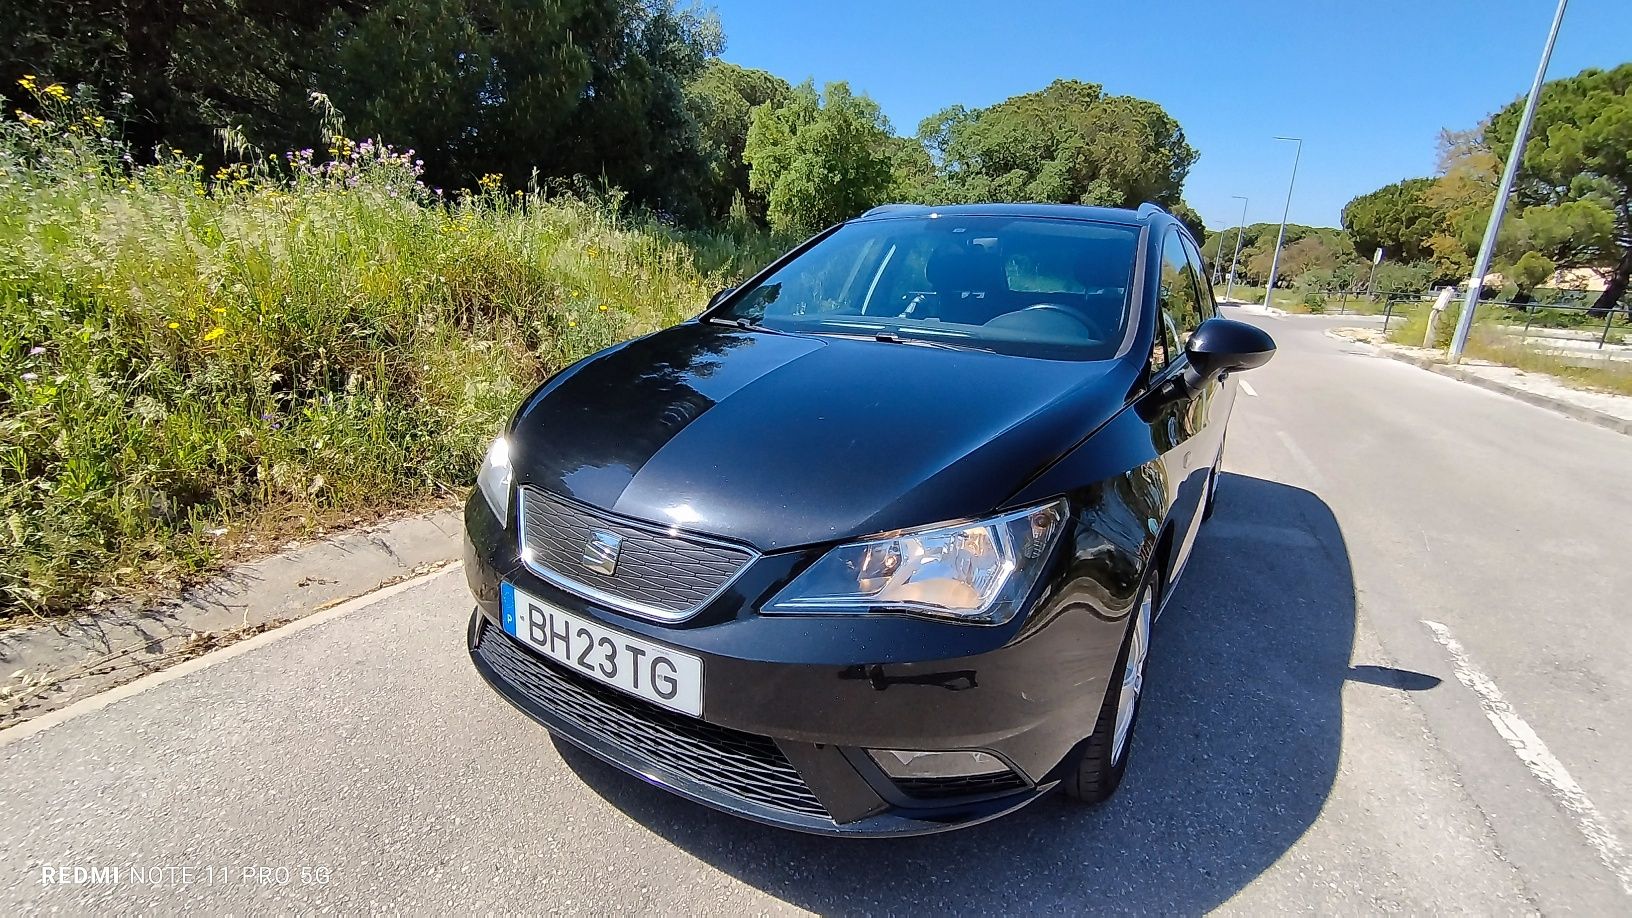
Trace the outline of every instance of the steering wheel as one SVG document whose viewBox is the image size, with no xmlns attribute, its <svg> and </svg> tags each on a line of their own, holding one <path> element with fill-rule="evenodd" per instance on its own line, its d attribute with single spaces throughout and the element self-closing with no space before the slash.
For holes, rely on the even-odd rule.
<svg viewBox="0 0 1632 918">
<path fill-rule="evenodd" d="M 1025 313 L 1045 313 L 1053 316 L 1057 315 L 1068 319 L 1086 332 L 1089 338 L 1102 341 L 1106 336 L 1096 323 L 1074 310 L 1059 304 L 1047 303 L 1037 303 L 1015 312 L 1008 313 L 994 318 L 989 324 L 995 324 L 1006 317 L 1019 316 Z"/>
</svg>

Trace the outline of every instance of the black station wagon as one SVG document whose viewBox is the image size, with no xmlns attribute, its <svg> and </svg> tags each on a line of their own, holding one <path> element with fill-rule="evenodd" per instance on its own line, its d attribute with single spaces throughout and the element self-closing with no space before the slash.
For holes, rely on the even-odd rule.
<svg viewBox="0 0 1632 918">
<path fill-rule="evenodd" d="M 1219 317 L 1194 239 L 1165 210 L 995 204 L 951 207 L 885 206 L 818 234 L 737 288 L 720 292 L 697 318 L 582 359 L 536 389 L 489 451 L 467 507 L 467 575 L 477 603 L 467 636 L 474 665 L 501 695 L 555 734 L 630 773 L 702 804 L 781 827 L 839 835 L 899 835 L 945 830 L 996 817 L 1055 789 L 1094 803 L 1114 792 L 1129 761 L 1153 625 L 1210 510 L 1235 386 L 1230 374 L 1266 363 L 1275 344 L 1257 327 Z"/>
</svg>

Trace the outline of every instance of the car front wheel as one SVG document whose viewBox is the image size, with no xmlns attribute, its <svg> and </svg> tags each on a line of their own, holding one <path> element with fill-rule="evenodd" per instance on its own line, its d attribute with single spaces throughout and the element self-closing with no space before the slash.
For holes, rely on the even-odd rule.
<svg viewBox="0 0 1632 918">
<path fill-rule="evenodd" d="M 1088 803 L 1101 803 L 1115 792 L 1126 770 L 1145 680 L 1151 633 L 1158 592 L 1158 575 L 1154 573 L 1140 595 L 1114 671 L 1118 676 L 1107 691 L 1090 738 L 1074 771 L 1062 783 L 1065 793 L 1074 799 Z"/>
</svg>

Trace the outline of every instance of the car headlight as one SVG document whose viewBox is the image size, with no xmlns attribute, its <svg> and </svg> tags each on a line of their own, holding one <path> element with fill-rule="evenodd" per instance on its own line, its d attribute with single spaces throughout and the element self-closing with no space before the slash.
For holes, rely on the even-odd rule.
<svg viewBox="0 0 1632 918">
<path fill-rule="evenodd" d="M 506 527 L 513 477 L 508 439 L 501 436 L 493 441 L 488 449 L 477 475 L 477 487 L 486 500 L 502 527 Z"/>
<path fill-rule="evenodd" d="M 996 625 L 1010 620 L 1041 573 L 1066 518 L 1064 498 L 987 519 L 892 533 L 833 548 L 774 597 L 763 610 L 772 613 L 804 613 L 903 612 L 975 624 Z"/>
</svg>

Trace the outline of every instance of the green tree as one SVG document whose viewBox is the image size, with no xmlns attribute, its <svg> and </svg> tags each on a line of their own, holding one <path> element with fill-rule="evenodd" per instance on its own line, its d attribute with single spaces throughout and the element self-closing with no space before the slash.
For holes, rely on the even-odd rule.
<svg viewBox="0 0 1632 918">
<path fill-rule="evenodd" d="M 315 86 L 308 66 L 334 12 L 353 4 L 340 0 L 310 0 L 298 3 L 245 0 L 24 0 L 0 4 L 0 92 L 15 106 L 29 106 L 30 100 L 16 89 L 19 78 L 35 74 L 41 83 L 86 84 L 107 102 L 128 96 L 122 133 L 136 154 L 146 154 L 162 142 L 200 153 L 216 150 L 218 128 L 234 124 L 257 142 L 285 150 L 301 136 L 312 136 L 315 123 L 307 99 Z"/>
<path fill-rule="evenodd" d="M 888 197 L 894 200 L 909 203 L 932 203 L 942 198 L 941 181 L 936 171 L 929 150 L 916 139 L 902 137 L 891 137 L 886 140 L 885 149 L 891 165 L 893 188 Z"/>
<path fill-rule="evenodd" d="M 1517 201 L 1522 208 L 1519 219 L 1528 224 L 1534 219 L 1552 231 L 1564 226 L 1580 232 L 1551 233 L 1558 246 L 1543 252 L 1560 266 L 1598 268 L 1606 277 L 1606 288 L 1593 306 L 1599 316 L 1613 309 L 1632 282 L 1632 62 L 1608 71 L 1592 68 L 1544 85 L 1516 188 Z M 1494 115 L 1484 132 L 1484 140 L 1496 158 L 1505 159 L 1511 149 L 1524 104 L 1521 98 Z M 1596 231 L 1607 217 L 1613 228 L 1607 235 Z"/>
<path fill-rule="evenodd" d="M 483 173 L 501 173 L 514 183 L 524 182 L 536 170 L 542 179 L 581 177 L 618 186 L 638 201 L 662 212 L 693 218 L 701 215 L 708 168 L 684 88 L 722 44 L 716 18 L 675 8 L 673 0 L 590 0 L 567 5 L 552 0 L 382 0 L 357 16 L 336 16 L 331 25 L 335 46 L 322 79 L 357 135 L 382 137 L 419 151 L 431 181 L 472 188 Z"/>
<path fill-rule="evenodd" d="M 1522 303 L 1529 300 L 1535 288 L 1547 282 L 1554 274 L 1557 269 L 1556 264 L 1546 256 L 1536 251 L 1527 251 L 1505 272 L 1517 291 L 1516 300 Z"/>
<path fill-rule="evenodd" d="M 758 105 L 780 105 L 792 90 L 788 82 L 765 71 L 751 69 L 718 60 L 710 60 L 687 87 L 687 103 L 697 123 L 701 150 L 708 164 L 709 184 L 702 194 L 708 215 L 718 218 L 727 214 L 734 198 L 740 198 L 756 219 L 764 219 L 767 202 L 750 188 L 748 163 L 743 158 L 753 111 Z"/>
<path fill-rule="evenodd" d="M 1183 182 L 1197 155 L 1177 122 L 1155 103 L 1128 96 L 1106 95 L 1100 85 L 1059 79 L 1040 91 L 1016 96 L 985 109 L 950 108 L 923 121 L 918 134 L 937 166 L 943 180 L 939 187 L 947 202 L 1028 201 L 1134 207 L 1148 200 L 1171 207 L 1179 205 Z"/>
<path fill-rule="evenodd" d="M 1436 277 L 1436 267 L 1428 262 L 1407 263 L 1386 261 L 1377 267 L 1373 281 L 1375 294 L 1383 295 L 1423 293 L 1430 289 Z"/>
<path fill-rule="evenodd" d="M 1428 244 L 1439 281 L 1462 283 L 1470 278 L 1475 258 L 1494 200 L 1501 164 L 1484 144 L 1481 127 L 1462 131 L 1444 130 L 1439 135 L 1438 174 L 1433 184 L 1424 191 L 1423 201 L 1438 214 L 1438 228 L 1429 237 Z"/>
<path fill-rule="evenodd" d="M 1352 238 L 1355 252 L 1369 258 L 1379 247 L 1396 260 L 1416 261 L 1433 256 L 1430 238 L 1442 228 L 1442 214 L 1424 199 L 1435 180 L 1431 178 L 1416 178 L 1397 182 L 1351 200 L 1342 210 L 1342 225 Z"/>
<path fill-rule="evenodd" d="M 1170 212 L 1186 226 L 1200 245 L 1204 245 L 1208 239 L 1208 234 L 1202 216 L 1182 200 L 1168 207 Z M 1209 266 L 1212 261 L 1208 260 Z"/>
<path fill-rule="evenodd" d="M 1346 256 L 1347 252 L 1339 247 L 1342 243 L 1334 243 L 1333 237 L 1322 234 L 1309 234 L 1286 246 L 1282 254 L 1280 271 L 1288 278 L 1294 278 L 1306 273 L 1317 271 L 1331 272 Z"/>
<path fill-rule="evenodd" d="M 846 82 L 828 83 L 820 95 L 807 79 L 780 104 L 756 107 L 746 141 L 745 159 L 750 166 L 750 187 L 767 198 L 769 223 L 778 231 L 808 233 L 854 216 L 884 200 L 895 186 L 889 148 L 890 127 L 876 103 L 866 96 L 854 94 Z"/>
<path fill-rule="evenodd" d="M 1352 243 L 1345 231 L 1334 228 L 1288 224 L 1282 250 L 1282 265 L 1278 276 L 1290 282 L 1300 274 L 1315 269 L 1333 269 L 1349 258 Z M 1260 284 L 1266 282 L 1280 225 L 1276 223 L 1254 223 L 1240 230 L 1241 248 L 1236 273 L 1237 283 Z M 1209 264 L 1222 248 L 1222 270 L 1226 271 L 1235 250 L 1238 231 L 1235 226 L 1213 232 L 1202 246 L 1202 253 Z"/>
</svg>

